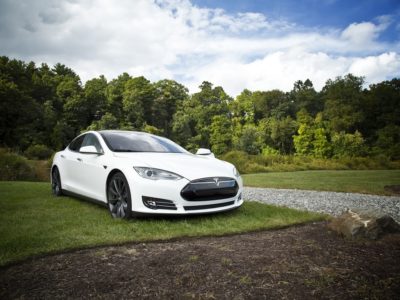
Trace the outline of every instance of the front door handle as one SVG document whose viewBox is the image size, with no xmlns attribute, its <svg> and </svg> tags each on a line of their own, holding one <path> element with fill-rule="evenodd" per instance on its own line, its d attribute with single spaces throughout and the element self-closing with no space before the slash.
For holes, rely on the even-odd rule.
<svg viewBox="0 0 400 300">
<path fill-rule="evenodd" d="M 77 158 L 78 161 L 82 162 L 82 159 L 81 158 Z"/>
</svg>

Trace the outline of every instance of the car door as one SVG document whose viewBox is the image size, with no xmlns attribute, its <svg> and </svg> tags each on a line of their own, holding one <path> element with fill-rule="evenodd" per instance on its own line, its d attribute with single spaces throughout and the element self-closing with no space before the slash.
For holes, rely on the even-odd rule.
<svg viewBox="0 0 400 300">
<path fill-rule="evenodd" d="M 60 158 L 62 162 L 62 165 L 60 169 L 60 173 L 63 186 L 66 190 L 76 193 L 81 193 L 80 183 L 80 179 L 78 177 L 79 173 L 78 168 L 79 170 L 81 166 L 80 161 L 81 160 L 79 150 L 86 135 L 85 134 L 79 136 L 72 141 L 68 146 L 64 152 L 62 153 Z"/>
<path fill-rule="evenodd" d="M 107 173 L 107 169 L 106 158 L 104 154 L 104 151 L 96 135 L 92 133 L 87 133 L 81 145 L 81 148 L 87 146 L 94 146 L 99 154 L 87 153 L 79 152 L 79 156 L 77 160 L 79 163 L 79 168 L 78 166 L 79 173 L 77 177 L 79 181 L 79 187 L 82 194 L 88 197 L 105 202 L 106 202 L 105 192 L 105 188 L 108 171 Z"/>
</svg>

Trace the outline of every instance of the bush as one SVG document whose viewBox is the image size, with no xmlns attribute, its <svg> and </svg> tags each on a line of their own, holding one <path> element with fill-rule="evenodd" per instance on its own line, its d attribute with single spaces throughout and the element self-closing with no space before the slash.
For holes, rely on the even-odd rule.
<svg viewBox="0 0 400 300">
<path fill-rule="evenodd" d="M 229 162 L 235 165 L 235 166 L 238 170 L 241 173 L 246 173 L 247 167 L 249 163 L 249 156 L 246 152 L 240 151 L 231 151 L 221 156 L 221 159 Z"/>
<path fill-rule="evenodd" d="M 388 157 L 381 155 L 374 157 L 350 157 L 346 156 L 334 159 L 318 158 L 310 156 L 289 155 L 271 154 L 250 155 L 245 152 L 239 151 L 231 151 L 221 156 L 221 159 L 229 162 L 235 165 L 239 172 L 244 174 L 249 173 L 291 171 L 316 170 L 352 170 L 395 169 L 400 169 L 400 161 L 390 161 Z"/>
<path fill-rule="evenodd" d="M 35 174 L 34 168 L 31 166 L 26 158 L 17 154 L 9 152 L 7 149 L 0 149 L 0 180 L 8 181 L 23 180 L 31 181 L 36 179 Z"/>
<path fill-rule="evenodd" d="M 50 158 L 53 153 L 53 151 L 46 146 L 44 145 L 39 144 L 37 145 L 32 145 L 28 147 L 24 154 L 30 159 L 34 159 L 43 160 Z"/>
</svg>

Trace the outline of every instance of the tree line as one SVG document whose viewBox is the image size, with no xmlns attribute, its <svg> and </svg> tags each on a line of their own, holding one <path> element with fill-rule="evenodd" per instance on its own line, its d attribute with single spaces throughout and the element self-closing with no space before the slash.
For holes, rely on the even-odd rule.
<svg viewBox="0 0 400 300">
<path fill-rule="evenodd" d="M 225 92 L 223 88 L 206 81 L 201 84 L 199 93 L 190 94 L 185 86 L 173 80 L 164 79 L 153 83 L 142 76 L 134 77 L 124 73 L 108 82 L 104 76 L 88 80 L 84 85 L 73 70 L 62 64 L 50 67 L 46 64 L 38 65 L 2 56 L 0 60 L 0 146 L 24 151 L 35 145 L 43 145 L 53 150 L 63 149 L 78 133 L 86 130 L 111 129 L 139 130 L 158 134 L 172 139 L 191 151 L 201 147 L 210 148 L 215 154 L 222 154 L 232 150 L 240 150 L 252 154 L 295 154 L 326 158 L 348 156 L 369 156 L 384 155 L 392 159 L 400 159 L 400 79 L 385 81 L 364 88 L 364 78 L 351 75 L 328 80 L 322 90 L 317 92 L 310 80 L 296 81 L 291 91 L 285 92 L 279 90 L 259 91 L 244 90 L 234 99 Z"/>
</svg>

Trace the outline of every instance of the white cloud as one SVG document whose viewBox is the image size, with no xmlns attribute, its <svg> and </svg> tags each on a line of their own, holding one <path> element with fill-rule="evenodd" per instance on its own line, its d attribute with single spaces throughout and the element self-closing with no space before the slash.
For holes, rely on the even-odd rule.
<svg viewBox="0 0 400 300">
<path fill-rule="evenodd" d="M 373 23 L 369 22 L 363 22 L 361 23 L 353 23 L 348 26 L 341 34 L 342 38 L 358 45 L 365 46 L 365 44 L 373 42 L 378 36 L 380 32 L 386 29 L 386 24 L 381 24 L 377 25 Z"/>
<path fill-rule="evenodd" d="M 373 83 L 378 82 L 384 80 L 388 77 L 394 77 L 399 76 L 400 64 L 400 55 L 393 52 L 385 53 L 378 56 L 370 56 L 363 58 L 359 58 L 355 59 L 350 66 L 348 71 L 353 74 L 359 76 L 365 76 L 368 82 Z"/>
<path fill-rule="evenodd" d="M 193 93 L 204 79 L 224 87 L 233 97 L 245 88 L 266 90 L 276 88 L 289 91 L 296 80 L 310 78 L 317 88 L 321 88 L 327 79 L 351 72 L 364 77 L 371 83 L 400 75 L 399 60 L 399 43 L 382 43 L 377 39 L 392 21 L 386 15 L 371 22 L 353 23 L 343 30 L 335 28 L 321 30 L 306 28 L 280 20 L 271 20 L 261 13 L 249 12 L 230 14 L 221 9 L 200 8 L 185 0 L 156 1 L 142 0 L 122 0 L 117 2 L 109 0 L 87 1 L 40 1 L 23 2 L 0 0 L 0 54 L 27 60 L 52 64 L 60 62 L 72 68 L 82 77 L 83 81 L 104 73 L 109 80 L 126 71 L 134 76 L 143 75 L 152 81 L 170 77 L 188 86 Z"/>
</svg>

